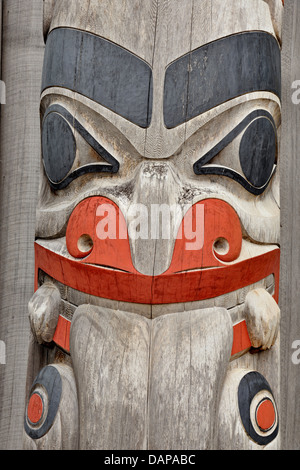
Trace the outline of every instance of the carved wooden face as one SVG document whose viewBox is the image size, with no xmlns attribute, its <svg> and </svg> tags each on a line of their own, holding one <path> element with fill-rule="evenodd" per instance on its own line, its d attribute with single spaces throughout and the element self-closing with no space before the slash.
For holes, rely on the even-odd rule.
<svg viewBox="0 0 300 470">
<path fill-rule="evenodd" d="M 259 0 L 235 2 L 221 0 L 196 2 L 130 1 L 123 5 L 122 22 L 115 22 L 120 0 L 77 2 L 70 9 L 68 0 L 57 1 L 47 40 L 43 76 L 41 107 L 43 175 L 37 226 L 37 268 L 60 283 L 92 296 L 133 305 L 163 305 L 207 301 L 259 283 L 278 297 L 279 245 L 279 192 L 280 64 L 280 46 L 272 12 L 278 3 Z M 157 230 L 157 220 L 162 221 L 161 230 Z"/>
<path fill-rule="evenodd" d="M 254 448 L 278 444 L 279 345 L 277 341 L 280 313 L 277 303 L 279 283 L 279 146 L 281 113 L 280 96 L 280 30 L 281 0 L 85 0 L 81 1 L 57 0 L 48 2 L 54 8 L 47 34 L 41 98 L 42 178 L 36 233 L 36 291 L 29 304 L 30 322 L 38 343 L 55 344 L 67 354 L 59 354 L 59 363 L 42 370 L 34 382 L 26 412 L 25 432 L 40 448 L 54 448 L 61 436 L 80 449 L 136 448 L 163 449 Z M 250 347 L 261 350 L 262 354 L 249 354 Z M 265 377 L 271 376 L 270 386 Z"/>
</svg>

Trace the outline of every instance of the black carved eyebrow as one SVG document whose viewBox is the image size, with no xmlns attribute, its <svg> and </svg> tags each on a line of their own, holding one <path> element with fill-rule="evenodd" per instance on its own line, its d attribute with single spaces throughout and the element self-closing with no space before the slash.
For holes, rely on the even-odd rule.
<svg viewBox="0 0 300 470">
<path fill-rule="evenodd" d="M 42 83 L 42 90 L 51 87 L 63 87 L 79 93 L 93 100 L 123 117 L 133 123 L 143 128 L 149 127 L 152 115 L 152 99 L 153 95 L 152 82 L 152 71 L 150 66 L 144 61 L 125 49 L 105 39 L 90 33 L 70 28 L 56 28 L 49 34 L 46 45 L 44 63 Z"/>
<path fill-rule="evenodd" d="M 281 94 L 281 55 L 280 48 L 276 39 L 268 33 L 262 32 L 246 32 L 226 37 L 207 44 L 178 59 L 167 68 L 165 77 L 164 100 L 164 120 L 167 128 L 173 128 L 229 100 L 247 93 L 258 91 L 265 91 L 272 92 L 280 98 Z"/>
<path fill-rule="evenodd" d="M 60 190 L 65 188 L 74 180 L 80 176 L 90 173 L 117 173 L 119 170 L 119 162 L 103 147 L 93 137 L 65 108 L 59 105 L 52 105 L 47 110 L 43 119 L 43 123 L 46 121 L 47 117 L 54 113 L 64 118 L 84 139 L 97 153 L 100 156 L 106 161 L 106 164 L 101 164 L 97 163 L 84 165 L 76 169 L 70 173 L 61 181 L 55 182 L 48 177 L 50 186 L 55 190 Z M 47 150 L 43 141 L 43 160 L 47 167 L 47 162 L 45 158 L 47 154 Z M 54 141 L 61 138 L 68 139 L 66 134 L 63 136 L 54 135 L 50 137 Z M 55 155 L 55 158 L 61 157 L 61 155 Z M 54 162 L 51 162 L 53 166 Z"/>
</svg>

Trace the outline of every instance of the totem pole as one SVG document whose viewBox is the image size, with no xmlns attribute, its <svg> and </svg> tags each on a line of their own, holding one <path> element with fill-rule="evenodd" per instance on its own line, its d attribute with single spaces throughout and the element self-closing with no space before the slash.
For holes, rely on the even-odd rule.
<svg viewBox="0 0 300 470">
<path fill-rule="evenodd" d="M 28 449 L 276 449 L 280 448 L 279 383 L 279 268 L 280 264 L 279 149 L 281 114 L 281 34 L 282 0 L 86 0 L 78 1 L 58 0 L 46 3 L 44 27 L 46 44 L 41 95 L 41 140 L 43 161 L 35 243 L 35 292 L 29 304 L 30 323 L 38 348 L 31 362 L 40 365 L 28 394 L 24 425 L 24 447 Z"/>
</svg>

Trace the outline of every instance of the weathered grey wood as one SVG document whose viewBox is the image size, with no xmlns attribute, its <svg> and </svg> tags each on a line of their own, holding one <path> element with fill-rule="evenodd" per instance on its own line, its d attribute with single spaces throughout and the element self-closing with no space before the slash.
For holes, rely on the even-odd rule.
<svg viewBox="0 0 300 470">
<path fill-rule="evenodd" d="M 57 324 L 59 314 L 61 305 L 61 298 L 59 290 L 54 284 L 45 282 L 41 288 L 36 292 L 30 301 L 28 306 L 30 319 L 35 323 L 31 327 L 32 331 L 36 331 L 36 341 L 41 344 L 45 341 L 51 343 Z"/>
<path fill-rule="evenodd" d="M 253 290 L 246 296 L 245 307 L 245 315 L 250 336 L 251 343 L 254 348 L 262 348 L 262 350 L 270 349 L 276 342 L 280 320 L 280 311 L 278 305 L 270 294 L 263 288 Z"/>
<path fill-rule="evenodd" d="M 158 275 L 164 272 L 168 269 L 170 260 L 174 247 L 174 243 L 182 218 L 183 212 L 175 208 L 179 195 L 179 188 L 178 183 L 179 177 L 168 162 L 161 162 L 145 162 L 142 167 L 137 177 L 135 190 L 132 200 L 133 206 L 129 207 L 127 219 L 132 231 L 137 227 L 136 234 L 130 232 L 133 262 L 138 271 L 148 275 Z M 144 214 L 148 214 L 148 227 L 145 227 L 141 233 L 139 238 L 134 239 L 139 231 L 139 218 L 142 218 Z M 139 215 L 139 207 L 144 208 Z"/>
<path fill-rule="evenodd" d="M 71 332 L 71 354 L 78 387 L 80 424 L 80 450 L 97 450 L 101 449 L 112 450 L 135 450 L 147 448 L 147 409 L 148 367 L 151 321 L 139 315 L 110 310 L 89 305 L 82 305 L 75 311 Z"/>
<path fill-rule="evenodd" d="M 221 392 L 226 374 L 231 352 L 232 336 L 232 323 L 228 310 L 221 308 L 203 310 L 186 312 L 162 316 L 152 321 L 152 338 L 150 354 L 149 409 L 149 449 L 159 450 L 175 449 L 179 450 L 194 449 L 205 450 L 216 449 L 216 441 L 218 422 L 216 418 Z"/>
<path fill-rule="evenodd" d="M 232 337 L 232 321 L 226 309 L 210 309 L 171 314 L 152 320 L 134 314 L 109 310 L 89 305 L 81 305 L 74 314 L 71 332 L 71 351 L 74 370 L 77 378 L 80 412 L 80 449 L 87 449 L 213 449 L 216 445 L 217 426 L 216 418 L 221 392 L 231 351 Z"/>
<path fill-rule="evenodd" d="M 3 1 L 1 0 L 0 3 L 0 78 L 2 81 L 2 15 Z M 1 119 L 1 107 L 0 109 L 0 121 Z"/>
<path fill-rule="evenodd" d="M 300 79 L 300 2 L 291 0 L 285 0 L 285 7 L 283 38 L 283 55 L 282 60 L 283 82 L 283 125 L 281 155 L 281 235 L 282 243 L 280 304 L 282 313 L 281 328 L 281 416 L 282 448 L 287 449 L 299 449 L 300 435 L 300 422 L 299 418 L 300 410 L 300 365 L 292 362 L 292 354 L 296 351 L 292 350 L 293 342 L 300 340 L 300 291 L 299 287 L 300 267 L 300 245 L 299 241 L 300 211 L 299 181 L 300 177 L 299 164 L 300 134 L 300 105 L 292 103 L 292 95 L 296 90 L 292 88 L 293 81 Z"/>
<path fill-rule="evenodd" d="M 2 77 L 6 85 L 7 99 L 1 110 L 0 150 L 1 154 L 0 171 L 1 182 L 0 189 L 0 256 L 1 260 L 0 275 L 0 339 L 6 343 L 6 366 L 0 366 L 0 447 L 6 449 L 22 447 L 22 431 L 24 416 L 26 375 L 27 369 L 29 334 L 28 312 L 27 305 L 33 291 L 34 271 L 34 252 L 33 247 L 40 158 L 39 100 L 43 51 L 42 24 L 43 3 L 39 0 L 8 0 L 3 2 Z"/>
</svg>

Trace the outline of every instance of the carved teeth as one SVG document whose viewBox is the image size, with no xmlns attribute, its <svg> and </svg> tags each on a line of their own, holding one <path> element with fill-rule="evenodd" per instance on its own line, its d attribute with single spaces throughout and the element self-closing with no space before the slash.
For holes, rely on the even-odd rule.
<svg viewBox="0 0 300 470">
<path fill-rule="evenodd" d="M 248 331 L 252 346 L 257 349 L 266 350 L 271 348 L 275 343 L 278 333 L 280 318 L 280 310 L 276 302 L 270 294 L 264 289 L 260 288 L 253 290 L 247 294 L 245 302 L 245 310 L 244 310 Z"/>
<path fill-rule="evenodd" d="M 56 328 L 60 312 L 61 302 L 61 298 L 59 290 L 52 282 L 46 282 L 38 289 L 31 299 L 28 306 L 32 331 L 35 336 L 38 343 L 48 342 L 48 343 L 52 341 Z"/>
</svg>

